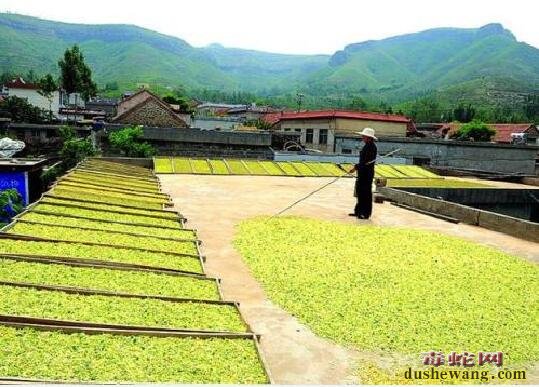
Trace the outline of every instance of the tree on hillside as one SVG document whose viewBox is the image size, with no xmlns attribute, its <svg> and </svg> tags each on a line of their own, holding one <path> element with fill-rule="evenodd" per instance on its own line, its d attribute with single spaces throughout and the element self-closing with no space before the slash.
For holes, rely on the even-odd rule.
<svg viewBox="0 0 539 387">
<path fill-rule="evenodd" d="M 359 96 L 357 96 L 352 98 L 348 105 L 348 108 L 356 110 L 366 110 L 367 108 L 367 104 L 364 99 Z"/>
<path fill-rule="evenodd" d="M 34 83 L 38 81 L 38 77 L 34 70 L 32 69 L 30 69 L 26 74 L 24 77 L 24 78 L 27 82 Z"/>
<path fill-rule="evenodd" d="M 529 121 L 538 122 L 539 122 L 539 94 L 536 94 L 532 95 L 528 95 L 524 104 L 524 113 Z"/>
<path fill-rule="evenodd" d="M 439 122 L 442 117 L 440 109 L 440 105 L 438 101 L 432 97 L 429 96 L 425 97 L 419 98 L 412 102 L 404 106 L 404 111 L 406 115 L 414 119 L 415 122 Z"/>
<path fill-rule="evenodd" d="M 63 58 L 59 60 L 58 64 L 61 71 L 61 84 L 65 91 L 70 95 L 74 93 L 80 93 L 85 101 L 88 101 L 90 97 L 95 96 L 97 89 L 96 83 L 92 81 L 92 74 L 91 70 L 84 60 L 84 57 L 77 44 L 72 47 L 65 50 Z"/>
<path fill-rule="evenodd" d="M 0 84 L 4 84 L 14 79 L 18 76 L 17 74 L 9 71 L 5 71 L 7 72 L 3 72 L 0 76 Z"/>
<path fill-rule="evenodd" d="M 473 108 L 471 104 L 466 105 L 468 106 L 464 106 L 460 103 L 458 107 L 453 110 L 453 113 L 454 119 L 460 122 L 465 123 L 471 122 L 474 118 L 476 113 L 475 109 Z"/>
<path fill-rule="evenodd" d="M 459 140 L 467 141 L 471 141 L 488 142 L 495 135 L 496 131 L 488 126 L 485 122 L 474 120 L 461 126 L 459 130 L 452 136 Z"/>
<path fill-rule="evenodd" d="M 39 88 L 38 92 L 42 95 L 48 100 L 49 104 L 49 120 L 52 120 L 52 111 L 53 93 L 58 90 L 58 86 L 56 82 L 51 74 L 47 74 L 47 75 L 41 78 L 38 82 Z"/>
</svg>

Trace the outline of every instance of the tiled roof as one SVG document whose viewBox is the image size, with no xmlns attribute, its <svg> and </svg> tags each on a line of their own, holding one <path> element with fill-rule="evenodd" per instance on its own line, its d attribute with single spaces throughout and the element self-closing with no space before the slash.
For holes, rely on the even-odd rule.
<svg viewBox="0 0 539 387">
<path fill-rule="evenodd" d="M 511 143 L 511 133 L 523 133 L 527 131 L 533 124 L 527 123 L 523 124 L 494 124 L 489 126 L 493 127 L 496 131 L 494 138 L 494 142 L 507 143 Z"/>
<path fill-rule="evenodd" d="M 271 122 L 275 122 L 287 120 L 312 119 L 328 119 L 338 118 L 363 120 L 382 121 L 407 123 L 411 120 L 405 116 L 376 113 L 356 111 L 332 110 L 323 110 L 321 111 L 286 112 L 266 115 L 266 121 Z"/>
<path fill-rule="evenodd" d="M 40 87 L 36 84 L 27 82 L 21 77 L 12 80 L 6 83 L 4 86 L 11 89 L 21 89 L 38 90 L 39 88 Z"/>
<path fill-rule="evenodd" d="M 169 104 L 161 100 L 159 96 L 146 89 L 141 89 L 136 93 L 124 99 L 120 104 L 124 103 L 129 100 L 142 93 L 146 93 L 148 95 L 143 100 L 134 106 L 122 113 L 113 118 L 112 122 L 119 122 L 130 114 L 149 102 L 150 101 L 155 101 L 172 119 L 181 124 L 187 126 L 184 120 L 177 114 L 174 111 Z"/>
<path fill-rule="evenodd" d="M 490 127 L 496 131 L 495 135 L 492 141 L 500 143 L 511 143 L 511 133 L 524 133 L 533 126 L 531 123 L 516 124 L 506 123 L 498 123 L 496 124 L 486 124 Z M 448 132 L 450 136 L 458 131 L 463 124 L 461 123 L 447 123 L 443 124 L 441 128 L 436 131 L 444 136 Z"/>
</svg>

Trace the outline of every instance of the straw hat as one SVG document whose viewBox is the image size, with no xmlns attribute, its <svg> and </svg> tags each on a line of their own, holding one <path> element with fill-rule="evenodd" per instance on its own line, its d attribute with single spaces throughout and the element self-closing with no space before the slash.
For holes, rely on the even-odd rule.
<svg viewBox="0 0 539 387">
<path fill-rule="evenodd" d="M 359 135 L 370 137 L 376 140 L 378 139 L 375 137 L 375 133 L 374 129 L 370 128 L 365 128 L 360 132 L 354 132 L 357 134 L 361 134 Z"/>
</svg>

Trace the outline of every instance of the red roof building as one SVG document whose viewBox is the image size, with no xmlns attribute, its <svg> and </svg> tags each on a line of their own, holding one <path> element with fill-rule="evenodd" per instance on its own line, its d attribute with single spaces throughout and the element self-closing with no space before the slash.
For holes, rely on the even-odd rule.
<svg viewBox="0 0 539 387">
<path fill-rule="evenodd" d="M 273 125 L 274 130 L 286 134 L 287 132 L 299 135 L 301 144 L 309 148 L 330 152 L 336 152 L 335 143 L 336 138 L 357 138 L 361 137 L 356 133 L 367 127 L 374 128 L 377 137 L 404 137 L 415 128 L 412 121 L 407 117 L 400 115 L 385 114 L 369 112 L 338 110 L 314 110 L 308 111 L 292 112 L 288 111 L 267 114 L 263 118 Z"/>
<path fill-rule="evenodd" d="M 368 112 L 336 110 L 321 110 L 319 111 L 284 112 L 273 113 L 266 115 L 269 119 L 279 121 L 292 120 L 296 120 L 300 119 L 304 120 L 315 119 L 333 119 L 337 118 L 359 120 L 408 123 L 412 120 L 404 116 Z"/>
</svg>

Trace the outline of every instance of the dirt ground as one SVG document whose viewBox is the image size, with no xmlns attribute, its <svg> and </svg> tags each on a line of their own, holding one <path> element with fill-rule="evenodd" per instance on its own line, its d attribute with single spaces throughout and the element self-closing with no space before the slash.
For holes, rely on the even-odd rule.
<svg viewBox="0 0 539 387">
<path fill-rule="evenodd" d="M 207 256 L 206 268 L 207 274 L 222 279 L 222 290 L 225 298 L 239 302 L 242 314 L 255 332 L 262 335 L 261 346 L 274 382 L 282 384 L 340 384 L 357 382 L 353 376 L 354 364 L 359 354 L 318 337 L 289 314 L 269 301 L 264 292 L 231 244 L 235 231 L 235 225 L 244 219 L 259 215 L 272 215 L 324 184 L 332 180 L 331 178 L 311 178 L 244 176 L 159 175 L 163 190 L 172 196 L 176 209 L 189 219 L 188 227 L 196 228 L 203 243 L 203 254 Z M 455 224 L 395 207 L 387 203 L 374 205 L 373 215 L 370 220 L 358 220 L 347 215 L 354 206 L 353 179 L 340 179 L 339 181 L 301 203 L 285 214 L 299 215 L 351 223 L 410 227 L 437 231 L 492 246 L 535 262 L 539 262 L 539 244 L 525 241 L 500 233 L 469 225 Z"/>
</svg>

